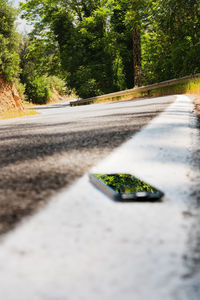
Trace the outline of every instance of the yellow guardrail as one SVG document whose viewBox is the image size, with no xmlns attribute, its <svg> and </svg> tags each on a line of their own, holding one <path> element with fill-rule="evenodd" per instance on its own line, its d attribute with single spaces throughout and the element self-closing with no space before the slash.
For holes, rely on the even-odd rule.
<svg viewBox="0 0 200 300">
<path fill-rule="evenodd" d="M 107 100 L 119 97 L 121 98 L 126 95 L 126 100 L 128 96 L 133 96 L 136 94 L 141 93 L 145 93 L 150 94 L 150 91 L 160 88 L 171 86 L 178 84 L 184 83 L 196 78 L 200 78 L 200 74 L 194 74 L 196 75 L 181 77 L 183 78 L 174 79 L 161 82 L 150 85 L 137 88 L 130 89 L 112 93 L 107 94 L 90 98 L 77 100 L 73 101 L 70 102 L 70 106 L 74 106 L 88 104 L 97 102 L 100 100 Z"/>
</svg>

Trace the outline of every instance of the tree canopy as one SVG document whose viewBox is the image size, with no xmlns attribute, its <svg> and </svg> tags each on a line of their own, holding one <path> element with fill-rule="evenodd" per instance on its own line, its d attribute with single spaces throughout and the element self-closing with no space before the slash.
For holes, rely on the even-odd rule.
<svg viewBox="0 0 200 300">
<path fill-rule="evenodd" d="M 16 32 L 14 23 L 16 18 L 16 10 L 11 7 L 6 0 L 0 0 L 0 75 L 3 76 L 6 80 L 11 81 L 18 76 L 19 72 L 19 34 Z"/>
<path fill-rule="evenodd" d="M 143 85 L 192 74 L 200 72 L 200 0 L 194 0 L 79 0 L 28 0 L 21 4 L 21 15 L 34 25 L 34 29 L 29 35 L 21 39 L 19 48 L 19 37 L 16 33 L 14 25 L 16 11 L 9 6 L 6 0 L 0 0 L 0 73 L 10 81 L 19 73 L 19 52 L 20 56 L 21 80 L 27 87 L 32 81 L 41 82 L 41 77 L 56 76 L 65 81 L 68 88 L 76 92 L 79 97 L 84 98 Z"/>
<path fill-rule="evenodd" d="M 152 1 L 152 6 L 150 12 L 149 18 L 151 21 L 147 29 L 144 33 L 142 37 L 143 74 L 146 82 L 148 83 L 152 83 L 193 74 L 200 72 L 200 62 L 199 58 L 200 54 L 200 0 L 169 0 L 163 1 Z"/>
<path fill-rule="evenodd" d="M 59 48 L 61 66 L 64 73 L 66 82 L 71 89 L 75 89 L 78 95 L 83 98 L 133 87 L 142 83 L 146 84 L 194 73 L 200 71 L 200 63 L 198 58 L 200 53 L 200 7 L 199 0 L 168 0 L 164 1 L 160 0 L 155 1 L 139 0 L 48 0 L 42 1 L 34 0 L 29 0 L 21 6 L 25 18 L 30 21 L 34 21 L 35 28 L 32 34 L 36 37 L 51 33 Z"/>
</svg>

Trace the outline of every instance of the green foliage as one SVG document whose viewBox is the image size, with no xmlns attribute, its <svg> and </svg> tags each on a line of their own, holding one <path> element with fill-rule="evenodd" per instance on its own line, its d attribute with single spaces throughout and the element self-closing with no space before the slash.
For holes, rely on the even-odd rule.
<svg viewBox="0 0 200 300">
<path fill-rule="evenodd" d="M 26 87 L 25 91 L 27 95 L 28 100 L 34 103 L 39 104 L 44 104 L 49 100 L 51 96 L 58 96 L 58 94 L 63 95 L 71 92 L 66 89 L 66 84 L 62 78 L 60 78 L 62 74 L 58 48 L 57 43 L 53 39 L 52 35 L 47 32 L 45 36 L 36 38 L 31 34 L 21 39 L 20 50 L 20 56 L 21 60 L 20 64 L 22 71 L 20 75 L 21 81 Z"/>
<path fill-rule="evenodd" d="M 67 92 L 67 91 L 64 80 L 61 79 L 55 76 L 50 76 L 46 78 L 47 84 L 48 84 L 49 88 L 52 92 L 55 91 L 60 95 L 62 96 L 66 94 Z M 68 92 L 69 94 L 69 91 Z"/>
<path fill-rule="evenodd" d="M 65 95 L 66 91 L 65 82 L 61 79 L 55 76 L 46 77 L 47 76 L 29 77 L 26 82 L 26 84 L 25 91 L 29 101 L 36 104 L 46 104 L 51 97 L 57 97 L 59 93 L 59 95 Z"/>
<path fill-rule="evenodd" d="M 70 89 L 75 89 L 79 96 L 84 98 L 114 91 L 133 86 L 133 78 L 131 78 L 132 84 L 126 85 L 126 77 L 123 73 L 129 74 L 131 58 L 131 41 L 128 53 L 130 58 L 126 65 L 125 69 L 123 65 L 122 53 L 116 48 L 117 40 L 113 29 L 110 24 L 111 16 L 113 13 L 112 3 L 114 2 L 110 0 L 102 1 L 93 1 L 89 0 L 81 1 L 66 1 L 62 0 L 58 1 L 45 1 L 39 2 L 35 0 L 30 0 L 22 6 L 24 12 L 24 16 L 29 20 L 38 18 L 39 22 L 35 26 L 34 34 L 44 34 L 49 31 L 54 34 L 54 38 L 59 46 L 61 62 L 67 84 Z M 129 32 L 129 39 L 131 40 L 131 36 Z M 126 45 L 123 46 L 125 52 Z"/>
<path fill-rule="evenodd" d="M 30 21 L 34 21 L 35 27 L 29 38 L 28 51 L 22 58 L 21 67 L 23 71 L 21 77 L 23 82 L 36 77 L 55 75 L 65 80 L 68 87 L 76 91 L 77 95 L 83 98 L 91 97 L 133 87 L 135 75 L 135 61 L 133 53 L 136 49 L 133 37 L 134 30 L 138 31 L 138 40 L 141 40 L 142 58 L 142 69 L 143 85 L 192 74 L 200 72 L 200 0 L 194 0 L 114 0 L 83 0 L 79 1 L 65 0 L 28 0 L 21 6 L 25 18 Z"/>
<path fill-rule="evenodd" d="M 14 80 L 14 84 L 17 90 L 21 100 L 25 100 L 26 99 L 25 90 L 25 85 L 21 83 L 19 79 L 18 78 Z"/>
<path fill-rule="evenodd" d="M 26 87 L 26 92 L 29 98 L 29 101 L 33 102 L 35 104 L 46 104 L 51 95 L 49 85 L 46 78 L 44 77 L 35 77 L 27 82 Z"/>
<path fill-rule="evenodd" d="M 12 81 L 18 76 L 19 72 L 19 57 L 18 53 L 19 45 L 19 36 L 16 32 L 14 26 L 14 24 L 16 16 L 16 11 L 7 4 L 7 1 L 1 0 L 0 1 L 0 73 L 4 78 L 4 79 L 8 81 Z"/>
<path fill-rule="evenodd" d="M 142 45 L 144 78 L 145 83 L 152 83 L 174 78 L 181 77 L 185 75 L 189 75 L 200 72 L 200 62 L 199 58 L 200 52 L 200 4 L 199 0 L 171 0 L 163 1 L 159 0 L 153 2 L 151 9 L 151 18 L 149 27 L 150 29 L 144 33 Z"/>
<path fill-rule="evenodd" d="M 131 2 L 122 0 L 118 1 L 114 1 L 113 10 L 111 17 L 111 25 L 112 33 L 114 37 L 114 44 L 116 51 L 116 56 L 114 66 L 116 69 L 115 74 L 116 78 L 115 79 L 117 82 L 117 86 L 119 86 L 121 90 L 128 88 L 133 88 L 134 84 L 133 80 L 134 76 L 133 61 L 133 48 L 132 35 L 132 31 L 129 27 L 130 24 L 126 22 L 126 18 L 127 14 L 130 10 Z"/>
<path fill-rule="evenodd" d="M 65 9 L 59 11 L 53 20 L 51 25 L 59 44 L 61 53 L 62 65 L 63 67 L 68 73 L 66 78 L 68 85 L 71 89 L 75 88 L 79 96 L 84 98 L 98 95 L 103 93 L 107 93 L 116 89 L 114 84 L 113 63 L 113 55 L 109 40 L 110 40 L 110 36 L 106 31 L 107 10 L 100 10 L 97 4 L 93 4 L 91 10 L 82 11 L 83 16 L 87 13 L 87 17 L 73 16 L 69 11 L 67 15 Z"/>
<path fill-rule="evenodd" d="M 60 55 L 57 43 L 53 38 L 51 34 L 47 32 L 45 36 L 35 37 L 31 34 L 22 38 L 20 45 L 20 66 L 22 70 L 20 77 L 24 84 L 30 77 L 38 77 L 46 75 L 47 76 L 61 76 L 62 72 L 61 68 Z"/>
</svg>

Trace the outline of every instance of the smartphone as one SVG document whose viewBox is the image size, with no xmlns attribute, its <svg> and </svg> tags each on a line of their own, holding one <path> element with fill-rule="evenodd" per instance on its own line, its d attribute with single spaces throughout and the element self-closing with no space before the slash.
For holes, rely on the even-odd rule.
<svg viewBox="0 0 200 300">
<path fill-rule="evenodd" d="M 90 181 L 101 190 L 113 199 L 119 201 L 125 202 L 136 201 L 159 201 L 164 195 L 164 193 L 154 187 L 143 181 L 130 174 L 121 174 L 115 173 L 117 174 L 89 174 Z"/>
</svg>

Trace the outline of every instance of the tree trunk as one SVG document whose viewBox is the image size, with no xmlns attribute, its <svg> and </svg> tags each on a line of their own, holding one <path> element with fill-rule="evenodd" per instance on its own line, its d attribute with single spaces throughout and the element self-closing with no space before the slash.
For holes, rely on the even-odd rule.
<svg viewBox="0 0 200 300">
<path fill-rule="evenodd" d="M 141 46 L 140 31 L 138 28 L 134 28 L 136 29 L 133 29 L 133 58 L 134 76 L 134 86 L 138 86 L 138 87 L 142 85 L 142 81 L 141 74 L 142 76 L 141 59 L 142 61 L 141 54 Z"/>
</svg>

